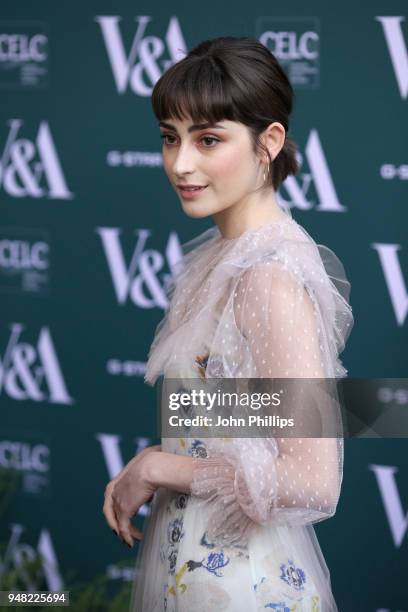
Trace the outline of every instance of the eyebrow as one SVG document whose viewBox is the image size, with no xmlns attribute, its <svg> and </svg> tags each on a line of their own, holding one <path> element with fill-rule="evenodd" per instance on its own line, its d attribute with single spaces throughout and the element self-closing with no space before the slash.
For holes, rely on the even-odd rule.
<svg viewBox="0 0 408 612">
<path fill-rule="evenodd" d="M 225 127 L 215 123 L 208 122 L 206 123 L 200 124 L 196 124 L 189 127 L 188 130 L 189 134 L 191 132 L 209 128 L 223 129 L 227 129 Z M 176 128 L 172 125 L 161 121 L 160 123 L 159 121 L 159 126 L 177 132 Z"/>
</svg>

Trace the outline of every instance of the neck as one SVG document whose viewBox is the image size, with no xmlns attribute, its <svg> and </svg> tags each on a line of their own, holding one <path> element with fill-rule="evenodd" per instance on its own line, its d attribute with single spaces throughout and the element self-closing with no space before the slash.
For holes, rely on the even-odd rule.
<svg viewBox="0 0 408 612">
<path fill-rule="evenodd" d="M 223 238 L 232 239 L 238 237 L 244 232 L 251 229 L 255 229 L 268 223 L 287 216 L 285 212 L 282 211 L 277 202 L 274 190 L 268 190 L 255 195 L 253 193 L 250 200 L 247 199 L 231 206 L 226 209 L 212 215 L 214 221 L 218 227 Z"/>
</svg>

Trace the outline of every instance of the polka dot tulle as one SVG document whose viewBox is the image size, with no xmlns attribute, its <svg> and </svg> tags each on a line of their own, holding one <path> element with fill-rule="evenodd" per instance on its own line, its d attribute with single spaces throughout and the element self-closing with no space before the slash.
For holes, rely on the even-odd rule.
<svg viewBox="0 0 408 612">
<path fill-rule="evenodd" d="M 192 493 L 211 502 L 213 509 L 209 523 L 211 537 L 230 542 L 245 541 L 254 523 L 263 524 L 302 524 L 319 521 L 334 514 L 339 496 L 343 461 L 343 446 L 341 438 L 287 438 L 278 439 L 250 438 L 236 438 L 225 442 L 212 439 L 210 459 L 196 459 Z M 232 301 L 233 317 L 252 358 L 244 363 L 243 373 L 256 372 L 256 377 L 277 378 L 324 378 L 323 344 L 320 339 L 322 324 L 318 306 L 298 278 L 284 267 L 274 255 L 269 261 L 255 264 L 240 276 Z M 220 323 L 220 334 L 229 339 L 227 323 Z M 236 376 L 243 375 L 238 370 Z"/>
<path fill-rule="evenodd" d="M 350 288 L 341 263 L 329 248 L 316 244 L 306 231 L 289 216 L 283 216 L 274 222 L 247 232 L 237 239 L 225 241 L 215 227 L 186 245 L 184 263 L 178 270 L 169 292 L 170 306 L 167 315 L 159 325 L 150 351 L 145 380 L 152 385 L 160 374 L 181 378 L 281 378 L 308 379 L 341 378 L 347 373 L 339 357 L 353 325 L 352 311 L 348 301 Z M 207 456 L 194 458 L 194 473 L 191 493 L 208 505 L 208 532 L 210 538 L 229 544 L 246 542 L 257 525 L 303 525 L 320 521 L 334 515 L 339 498 L 343 468 L 343 439 L 339 437 L 273 437 L 206 439 Z M 302 415 L 302 406 L 297 403 L 292 407 L 295 414 Z"/>
</svg>

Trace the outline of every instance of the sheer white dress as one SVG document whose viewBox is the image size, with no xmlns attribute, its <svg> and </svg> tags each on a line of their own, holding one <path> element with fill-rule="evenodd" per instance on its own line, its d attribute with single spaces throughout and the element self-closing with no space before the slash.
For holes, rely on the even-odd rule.
<svg viewBox="0 0 408 612">
<path fill-rule="evenodd" d="M 343 437 L 328 438 L 294 437 L 217 438 L 162 438 L 162 451 L 188 455 L 194 457 L 194 474 L 191 496 L 161 488 L 157 490 L 144 529 L 144 538 L 139 549 L 130 607 L 133 612 L 204 612 L 211 611 L 252 612 L 261 610 L 330 612 L 338 610 L 332 593 L 330 575 L 312 524 L 335 515 L 343 474 Z M 246 231 L 236 239 L 224 239 L 215 225 L 183 246 L 184 257 L 177 269 L 169 293 L 169 308 L 159 325 L 149 353 L 145 381 L 153 385 L 158 377 L 188 379 L 231 378 L 343 378 L 347 373 L 339 357 L 353 325 L 353 316 L 349 302 L 350 286 L 341 263 L 333 251 L 315 241 L 292 217 L 290 210 L 282 210 L 279 217 L 263 226 Z M 301 405 L 292 408 L 302 413 Z"/>
</svg>

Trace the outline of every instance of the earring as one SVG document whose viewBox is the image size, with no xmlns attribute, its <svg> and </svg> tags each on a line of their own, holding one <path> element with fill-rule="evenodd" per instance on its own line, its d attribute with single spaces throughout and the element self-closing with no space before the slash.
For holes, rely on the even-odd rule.
<svg viewBox="0 0 408 612">
<path fill-rule="evenodd" d="M 265 173 L 266 167 L 264 168 L 263 177 L 264 184 L 265 186 L 266 180 L 266 176 L 269 175 L 270 169 L 270 162 L 271 164 L 270 160 L 268 163 L 267 170 L 268 168 L 267 175 Z"/>
</svg>

